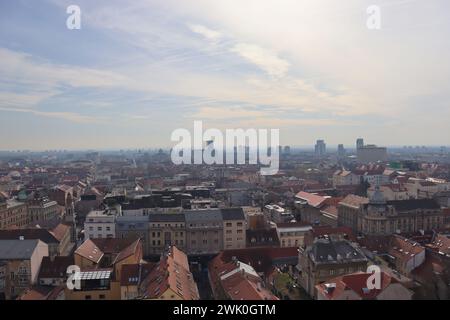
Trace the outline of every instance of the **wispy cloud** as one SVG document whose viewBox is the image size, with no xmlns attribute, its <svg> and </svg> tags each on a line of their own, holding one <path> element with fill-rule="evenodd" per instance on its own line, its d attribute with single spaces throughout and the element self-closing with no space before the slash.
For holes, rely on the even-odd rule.
<svg viewBox="0 0 450 320">
<path fill-rule="evenodd" d="M 191 31 L 198 34 L 211 41 L 217 41 L 222 35 L 220 32 L 213 30 L 202 25 L 196 24 L 188 24 L 189 27 Z"/>
<path fill-rule="evenodd" d="M 285 75 L 288 71 L 289 67 L 289 63 L 287 61 L 280 58 L 272 52 L 259 46 L 252 44 L 240 43 L 231 48 L 231 51 L 236 53 L 250 62 L 254 64 L 267 73 L 271 76 L 277 77 L 281 77 Z"/>
<path fill-rule="evenodd" d="M 84 124 L 89 124 L 102 123 L 104 119 L 103 117 L 95 117 L 83 115 L 71 112 L 49 112 L 41 111 L 30 109 L 10 108 L 6 107 L 0 107 L 0 111 L 27 113 L 35 115 L 44 117 L 55 118 L 72 122 Z"/>
</svg>

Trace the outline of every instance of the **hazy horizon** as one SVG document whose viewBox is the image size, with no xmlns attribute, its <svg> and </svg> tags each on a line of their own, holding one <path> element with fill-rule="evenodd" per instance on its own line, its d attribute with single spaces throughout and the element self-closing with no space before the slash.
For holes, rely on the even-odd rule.
<svg viewBox="0 0 450 320">
<path fill-rule="evenodd" d="M 450 145 L 450 42 L 450 2 L 443 0 L 422 1 L 416 0 L 376 1 L 381 11 L 381 30 L 369 30 L 367 8 L 375 3 L 367 0 L 350 0 L 343 2 L 332 0 L 276 0 L 160 1 L 153 0 L 119 1 L 18 0 L 0 1 L 0 150 L 38 150 L 65 149 L 69 150 L 169 148 L 176 144 L 170 141 L 171 132 L 179 127 L 192 131 L 194 120 L 202 120 L 206 128 L 280 128 L 280 145 L 313 146 L 317 139 L 324 139 L 330 148 L 342 143 L 347 147 L 354 146 L 356 138 L 363 137 L 366 143 L 382 146 Z M 81 7 L 81 30 L 68 30 L 66 8 L 73 3 Z"/>
</svg>

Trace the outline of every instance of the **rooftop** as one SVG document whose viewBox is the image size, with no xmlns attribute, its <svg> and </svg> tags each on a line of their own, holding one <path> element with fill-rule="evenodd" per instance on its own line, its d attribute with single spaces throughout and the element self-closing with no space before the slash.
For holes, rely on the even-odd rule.
<svg viewBox="0 0 450 320">
<path fill-rule="evenodd" d="M 34 252 L 40 241 L 40 240 L 36 239 L 31 240 L 0 240 L 0 260 L 21 260 L 30 259 Z"/>
</svg>

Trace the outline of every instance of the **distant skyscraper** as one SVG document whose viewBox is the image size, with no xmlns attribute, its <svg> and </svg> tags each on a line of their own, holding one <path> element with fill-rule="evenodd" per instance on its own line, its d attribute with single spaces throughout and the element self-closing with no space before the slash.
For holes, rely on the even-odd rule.
<svg viewBox="0 0 450 320">
<path fill-rule="evenodd" d="M 346 152 L 343 144 L 339 144 L 338 147 L 338 156 L 341 157 L 345 156 L 345 152 Z"/>
<path fill-rule="evenodd" d="M 362 138 L 358 138 L 356 141 L 356 148 L 359 149 L 364 147 L 364 140 Z"/>
<path fill-rule="evenodd" d="M 317 140 L 315 147 L 315 154 L 320 157 L 325 155 L 326 151 L 326 145 L 324 141 L 325 140 Z"/>
</svg>

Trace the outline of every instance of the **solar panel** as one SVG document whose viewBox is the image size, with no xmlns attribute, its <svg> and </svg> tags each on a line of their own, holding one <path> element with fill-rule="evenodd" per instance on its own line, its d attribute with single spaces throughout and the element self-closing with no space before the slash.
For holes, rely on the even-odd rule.
<svg viewBox="0 0 450 320">
<path fill-rule="evenodd" d="M 81 272 L 75 273 L 74 278 L 76 280 L 94 280 L 105 279 L 109 279 L 111 274 L 111 271 L 90 271 L 86 272 Z"/>
</svg>

